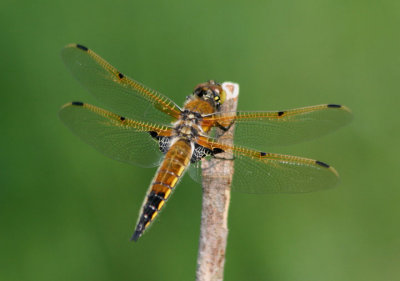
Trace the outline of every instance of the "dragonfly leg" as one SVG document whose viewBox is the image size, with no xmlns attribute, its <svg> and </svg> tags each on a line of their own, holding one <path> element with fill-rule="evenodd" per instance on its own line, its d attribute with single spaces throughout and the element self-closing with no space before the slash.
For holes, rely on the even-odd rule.
<svg viewBox="0 0 400 281">
<path fill-rule="evenodd" d="M 216 128 L 217 127 L 223 131 L 224 133 L 228 131 L 234 123 L 234 121 L 231 121 L 228 126 L 225 126 L 217 122 L 216 124 Z"/>
</svg>

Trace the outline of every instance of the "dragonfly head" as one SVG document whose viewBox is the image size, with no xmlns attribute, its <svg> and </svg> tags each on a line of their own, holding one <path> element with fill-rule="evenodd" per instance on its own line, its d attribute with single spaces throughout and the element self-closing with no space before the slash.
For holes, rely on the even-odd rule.
<svg viewBox="0 0 400 281">
<path fill-rule="evenodd" d="M 209 80 L 209 81 L 200 84 L 196 86 L 194 90 L 193 95 L 212 104 L 216 109 L 219 109 L 220 105 L 224 102 L 226 97 L 226 93 L 225 92 L 220 84 L 213 80 Z"/>
</svg>

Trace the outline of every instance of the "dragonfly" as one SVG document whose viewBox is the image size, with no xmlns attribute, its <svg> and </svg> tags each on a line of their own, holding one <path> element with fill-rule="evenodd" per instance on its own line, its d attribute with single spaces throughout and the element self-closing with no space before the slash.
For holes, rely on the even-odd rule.
<svg viewBox="0 0 400 281">
<path fill-rule="evenodd" d="M 200 163 L 206 159 L 219 157 L 223 152 L 229 153 L 232 157 L 226 161 L 234 161 L 234 171 L 231 190 L 251 193 L 286 193 L 309 192 L 334 187 L 340 177 L 335 169 L 324 162 L 306 158 L 267 152 L 264 149 L 274 145 L 288 145 L 311 139 L 328 133 L 348 123 L 353 118 L 350 109 L 344 105 L 334 104 L 324 104 L 287 110 L 271 111 L 249 111 L 221 112 L 220 107 L 226 101 L 227 88 L 213 80 L 197 85 L 181 107 L 166 96 L 128 77 L 110 64 L 89 48 L 79 44 L 68 44 L 62 51 L 62 59 L 77 80 L 102 103 L 108 107 L 111 111 L 86 103 L 77 101 L 68 103 L 61 108 L 59 115 L 64 124 L 83 140 L 108 157 L 142 167 L 158 167 L 149 187 L 141 209 L 134 233 L 131 240 L 137 241 L 161 211 L 186 171 L 195 181 L 200 182 L 201 168 Z M 227 131 L 234 124 L 234 136 L 232 145 L 221 142 L 215 135 L 215 130 Z"/>
</svg>

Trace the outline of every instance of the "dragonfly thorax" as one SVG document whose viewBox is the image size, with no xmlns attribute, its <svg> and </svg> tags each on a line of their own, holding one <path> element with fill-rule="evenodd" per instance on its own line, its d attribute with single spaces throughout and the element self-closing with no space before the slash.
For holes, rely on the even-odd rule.
<svg viewBox="0 0 400 281">
<path fill-rule="evenodd" d="M 181 118 L 177 121 L 175 122 L 174 127 L 174 135 L 178 137 L 183 138 L 187 140 L 192 142 L 196 140 L 197 136 L 201 133 L 203 133 L 203 130 L 199 123 L 201 119 L 201 114 L 194 112 L 186 110 L 184 110 L 181 115 Z"/>
</svg>

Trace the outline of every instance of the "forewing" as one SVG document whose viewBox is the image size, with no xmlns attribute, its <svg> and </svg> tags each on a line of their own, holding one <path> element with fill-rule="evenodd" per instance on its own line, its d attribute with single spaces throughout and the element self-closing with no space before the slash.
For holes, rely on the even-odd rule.
<svg viewBox="0 0 400 281">
<path fill-rule="evenodd" d="M 77 102 L 64 105 L 59 113 L 60 119 L 77 135 L 83 140 L 110 158 L 144 167 L 153 167 L 158 165 L 162 156 L 157 141 L 152 138 L 149 132 L 155 132 L 159 135 L 169 136 L 170 132 L 170 128 L 157 126 L 146 122 L 141 122 L 126 118 L 92 105 Z"/>
<path fill-rule="evenodd" d="M 215 155 L 215 159 L 212 159 L 213 164 L 209 165 L 211 170 L 220 161 L 234 161 L 234 173 L 231 188 L 235 191 L 250 193 L 291 193 L 308 192 L 330 188 L 335 186 L 339 179 L 338 174 L 334 168 L 323 162 L 306 158 L 272 153 L 267 153 L 235 146 L 233 147 L 219 144 L 218 142 L 209 140 L 209 149 L 219 148 L 224 150 L 229 155 L 222 159 L 218 159 L 219 155 Z M 202 175 L 200 166 L 200 162 L 191 165 L 189 171 L 189 175 L 196 181 L 201 183 Z"/>
<path fill-rule="evenodd" d="M 243 111 L 228 113 L 216 113 L 212 115 L 204 117 L 203 124 L 208 125 L 228 127 L 234 122 L 235 126 L 234 139 L 234 144 L 237 145 L 250 147 L 262 150 L 274 145 L 285 145 L 297 143 L 303 141 L 310 140 L 316 137 L 324 135 L 350 122 L 352 118 L 351 112 L 347 107 L 339 105 L 327 104 L 295 109 L 271 112 L 243 112 Z"/>
<path fill-rule="evenodd" d="M 163 95 L 127 77 L 91 50 L 81 45 L 71 44 L 65 47 L 62 51 L 62 57 L 66 65 L 71 71 L 77 80 L 85 87 L 100 101 L 110 109 L 129 118 L 158 123 L 168 125 L 179 117 L 180 111 L 179 107 L 171 100 Z"/>
</svg>

